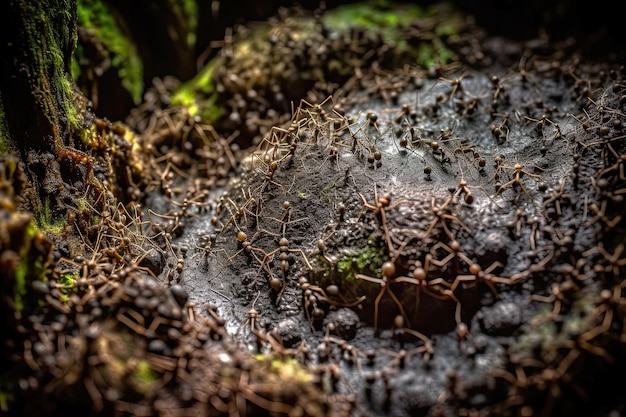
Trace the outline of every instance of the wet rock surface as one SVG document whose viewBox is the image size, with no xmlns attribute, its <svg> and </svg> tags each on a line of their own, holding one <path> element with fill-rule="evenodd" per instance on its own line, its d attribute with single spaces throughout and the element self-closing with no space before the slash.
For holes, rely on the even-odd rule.
<svg viewBox="0 0 626 417">
<path fill-rule="evenodd" d="M 522 386 L 513 377 L 520 369 L 534 374 L 524 389 L 541 390 L 543 371 L 554 366 L 569 375 L 569 358 L 590 354 L 586 348 L 562 345 L 546 339 L 541 326 L 572 314 L 566 292 L 597 291 L 596 283 L 607 276 L 595 265 L 607 228 L 600 226 L 605 195 L 595 183 L 607 173 L 606 150 L 598 144 L 619 135 L 622 115 L 617 109 L 623 85 L 606 74 L 598 99 L 582 96 L 577 80 L 592 78 L 594 69 L 538 60 L 529 63 L 523 56 L 516 69 L 479 72 L 455 68 L 436 77 L 417 69 L 405 75 L 403 89 L 392 101 L 369 90 L 354 94 L 338 111 L 333 96 L 318 104 L 301 102 L 289 125 L 274 128 L 241 164 L 241 171 L 215 199 L 214 224 L 201 223 L 181 239 L 192 242 L 203 234 L 214 234 L 214 243 L 202 269 L 190 261 L 178 280 L 198 305 L 212 301 L 232 328 L 246 324 L 247 315 L 232 306 L 251 304 L 269 326 L 267 334 L 261 326 L 253 350 L 281 343 L 284 348 L 306 350 L 305 364 L 331 363 L 338 368 L 337 391 L 354 393 L 367 413 L 402 415 L 427 414 L 435 410 L 484 409 L 512 412 L 506 396 Z M 577 339 L 595 334 L 593 307 L 577 332 L 562 328 L 560 337 Z M 600 135 L 598 116 L 613 126 Z M 346 309 L 359 319 L 358 325 L 345 322 Z M 376 80 L 382 90 L 389 80 L 382 77 Z M 623 204 L 619 197 L 610 204 L 615 208 Z M 538 354 L 526 350 L 532 345 Z"/>
</svg>

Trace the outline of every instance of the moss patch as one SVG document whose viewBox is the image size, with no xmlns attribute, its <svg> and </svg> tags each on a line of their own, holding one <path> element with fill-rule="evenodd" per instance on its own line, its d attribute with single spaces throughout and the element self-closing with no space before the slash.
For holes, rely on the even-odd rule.
<svg viewBox="0 0 626 417">
<path fill-rule="evenodd" d="M 48 234 L 54 236 L 58 236 L 62 234 L 67 220 L 66 216 L 59 218 L 54 216 L 52 210 L 50 206 L 50 200 L 46 199 L 43 204 L 38 210 L 37 215 L 37 226 L 43 233 Z"/>
<path fill-rule="evenodd" d="M 456 59 L 456 55 L 445 46 L 443 39 L 458 33 L 462 21 L 449 9 L 445 13 L 448 18 L 444 21 L 437 19 L 437 15 L 441 14 L 441 5 L 426 8 L 415 4 L 397 4 L 383 0 L 377 0 L 345 5 L 330 10 L 324 17 L 324 23 L 331 31 L 346 32 L 356 27 L 365 29 L 368 34 L 379 34 L 390 48 L 394 50 L 394 54 L 398 56 L 407 54 L 413 58 L 417 64 L 427 68 L 439 63 L 444 64 Z M 406 31 L 411 25 L 426 26 L 433 35 L 431 39 L 420 42 L 417 46 L 409 44 L 407 40 Z"/>
<path fill-rule="evenodd" d="M 217 60 L 213 60 L 202 69 L 195 77 L 183 84 L 173 93 L 172 100 L 172 105 L 185 107 L 191 116 L 198 116 L 206 123 L 216 123 L 225 113 L 225 109 L 218 105 L 218 95 L 212 77 Z"/>
<path fill-rule="evenodd" d="M 143 88 L 143 66 L 138 54 L 136 46 L 118 24 L 110 9 L 104 2 L 97 0 L 79 0 L 78 5 L 78 24 L 94 31 L 96 36 L 111 53 L 111 65 L 115 68 L 124 88 L 129 92 L 135 104 L 139 104 L 142 98 Z M 77 55 L 82 51 L 77 50 Z"/>
</svg>

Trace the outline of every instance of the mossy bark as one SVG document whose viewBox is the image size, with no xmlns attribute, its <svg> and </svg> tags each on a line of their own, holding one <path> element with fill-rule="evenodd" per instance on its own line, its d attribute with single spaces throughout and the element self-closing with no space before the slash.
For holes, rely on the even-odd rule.
<svg viewBox="0 0 626 417">
<path fill-rule="evenodd" d="M 76 42 L 76 0 L 48 0 L 33 2 L 22 0 L 9 0 L 2 8 L 1 18 L 2 36 L 3 41 L 0 45 L 0 52 L 3 57 L 0 67 L 2 75 L 0 89 L 5 117 L 2 132 L 9 135 L 12 142 L 24 159 L 31 150 L 43 152 L 53 152 L 63 145 L 63 141 L 77 126 L 77 111 L 72 96 L 70 68 L 71 58 Z"/>
<path fill-rule="evenodd" d="M 191 78 L 197 70 L 193 51 L 195 47 L 198 22 L 198 6 L 195 0 L 124 1 L 120 0 L 78 0 L 78 41 L 73 63 L 73 75 L 80 89 L 92 99 L 94 109 L 98 114 L 111 120 L 123 120 L 142 101 L 145 87 L 150 85 L 155 77 L 173 76 L 183 79 Z"/>
<path fill-rule="evenodd" d="M 3 298 L 17 311 L 27 311 L 37 306 L 37 296 L 33 302 L 33 283 L 46 281 L 52 246 L 58 241 L 69 242 L 71 233 L 76 234 L 74 226 L 68 227 L 68 217 L 76 218 L 76 195 L 82 195 L 87 198 L 101 192 L 101 188 L 89 196 L 84 190 L 93 183 L 92 160 L 84 143 L 91 120 L 87 116 L 87 100 L 75 88 L 70 73 L 71 58 L 76 42 L 76 0 L 44 0 L 40 1 L 10 0 L 0 7 L 0 76 L 0 173 L 2 209 L 10 208 L 3 227 L 11 229 L 0 238 L 0 257 L 4 266 L 2 275 Z M 32 244 L 34 237 L 45 248 L 40 250 Z M 20 173 L 20 181 L 16 182 L 14 178 L 16 172 Z"/>
<path fill-rule="evenodd" d="M 33 189 L 24 202 L 24 207 L 36 212 L 47 201 L 55 202 L 64 191 L 61 179 L 61 165 L 76 162 L 68 151 L 74 144 L 75 138 L 80 136 L 82 119 L 81 101 L 74 90 L 70 70 L 71 58 L 76 42 L 76 0 L 47 0 L 34 2 L 19 0 L 9 0 L 2 8 L 0 23 L 3 41 L 0 45 L 0 54 L 3 58 L 0 64 L 0 96 L 3 115 L 1 129 L 6 149 L 17 155 L 26 165 L 26 172 Z"/>
</svg>

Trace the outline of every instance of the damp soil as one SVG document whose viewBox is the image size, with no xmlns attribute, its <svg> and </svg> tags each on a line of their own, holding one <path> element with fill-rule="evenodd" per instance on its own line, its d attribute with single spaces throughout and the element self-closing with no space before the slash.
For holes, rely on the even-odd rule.
<svg viewBox="0 0 626 417">
<path fill-rule="evenodd" d="M 215 210 L 190 223 L 176 243 L 188 247 L 183 272 L 177 279 L 198 309 L 211 308 L 226 320 L 226 326 L 252 353 L 272 349 L 267 337 L 287 348 L 307 350 L 306 364 L 335 363 L 340 370 L 339 392 L 356 394 L 359 406 L 376 415 L 416 415 L 437 407 L 448 408 L 451 397 L 471 408 L 507 402 L 496 374 L 505 368 L 512 350 L 542 349 L 540 332 L 557 331 L 557 316 L 566 322 L 582 312 L 575 308 L 550 315 L 552 286 L 571 282 L 590 302 L 599 289 L 587 263 L 576 263 L 576 279 L 558 273 L 598 244 L 600 228 L 588 207 L 602 205 L 594 180 L 603 168 L 602 148 L 592 145 L 600 138 L 582 127 L 580 102 L 573 86 L 550 67 L 543 73 L 453 71 L 435 79 L 420 71 L 406 75 L 406 85 L 392 103 L 365 92 L 353 96 L 354 106 L 344 113 L 336 112 L 333 96 L 320 104 L 301 103 L 289 126 L 276 129 L 241 162 L 240 171 L 215 198 Z M 618 99 L 613 86 L 607 85 L 600 98 L 609 109 Z M 383 264 L 390 262 L 395 268 L 383 284 Z M 421 288 L 415 270 L 429 265 Z M 199 249 L 208 236 L 212 247 Z M 251 324 L 250 310 L 259 317 Z M 478 265 L 484 273 L 471 272 Z"/>
</svg>

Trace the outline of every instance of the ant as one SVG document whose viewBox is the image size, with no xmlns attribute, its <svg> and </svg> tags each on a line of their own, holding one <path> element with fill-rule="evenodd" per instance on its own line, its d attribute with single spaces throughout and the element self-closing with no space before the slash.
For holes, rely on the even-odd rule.
<svg viewBox="0 0 626 417">
<path fill-rule="evenodd" d="M 405 276 L 401 276 L 394 279 L 394 283 L 402 283 L 402 282 L 416 285 L 417 291 L 416 303 L 419 303 L 421 290 L 423 291 L 428 295 L 436 299 L 444 301 L 451 298 L 452 290 L 449 282 L 442 278 L 436 278 L 428 280 L 429 273 L 431 264 L 437 265 L 431 254 L 426 254 L 423 265 L 419 259 L 415 261 L 413 270 L 410 277 Z"/>
<path fill-rule="evenodd" d="M 248 224 L 248 219 L 246 214 L 249 214 L 252 218 L 252 224 L 256 224 L 258 220 L 258 215 L 250 210 L 258 208 L 257 200 L 251 195 L 250 191 L 248 191 L 248 196 L 246 196 L 245 190 L 242 189 L 242 194 L 246 201 L 239 207 L 230 197 L 226 196 L 225 201 L 234 207 L 234 213 L 227 204 L 227 207 L 231 215 L 227 221 L 222 226 L 219 231 L 224 231 L 233 221 L 235 224 L 243 218 L 244 224 Z M 222 204 L 224 200 L 223 200 L 219 203 Z"/>
<path fill-rule="evenodd" d="M 620 309 L 626 306 L 626 300 L 622 294 L 625 283 L 624 281 L 612 287 L 614 289 L 603 289 L 600 293 L 599 305 L 595 308 L 589 316 L 590 321 L 598 321 L 602 315 L 602 319 L 598 325 L 586 331 L 579 336 L 578 341 L 579 346 L 593 354 L 604 357 L 609 363 L 613 363 L 614 360 L 605 349 L 590 343 L 592 340 L 610 330 L 612 325 L 616 308 Z M 619 338 L 623 342 L 625 338 L 623 333 Z"/>
<path fill-rule="evenodd" d="M 471 230 L 456 216 L 446 212 L 446 208 L 455 200 L 454 195 L 449 197 L 442 204 L 438 206 L 435 203 L 435 198 L 433 195 L 431 202 L 431 210 L 434 215 L 434 219 L 433 220 L 425 232 L 422 240 L 425 242 L 437 225 L 441 225 L 444 232 L 452 242 L 456 240 L 454 235 L 451 231 L 446 222 L 447 219 L 455 222 L 461 226 L 468 234 L 471 234 Z"/>
<path fill-rule="evenodd" d="M 619 180 L 626 181 L 626 174 L 624 166 L 626 162 L 626 154 L 619 154 L 613 147 L 609 142 L 607 142 L 605 148 L 607 150 L 612 154 L 616 161 L 613 165 L 607 167 L 599 171 L 596 178 L 599 179 L 612 172 L 617 172 Z"/>
<path fill-rule="evenodd" d="M 457 275 L 451 287 L 451 291 L 455 291 L 459 284 L 470 281 L 485 283 L 490 289 L 496 298 L 496 300 L 500 298 L 495 286 L 498 283 L 510 285 L 514 282 L 509 278 L 502 278 L 491 273 L 497 268 L 503 267 L 502 263 L 495 261 L 487 268 L 483 270 L 480 264 L 474 263 L 469 264 L 469 275 Z"/>
<path fill-rule="evenodd" d="M 545 139 L 544 129 L 548 123 L 555 128 L 556 133 L 554 138 L 562 137 L 562 133 L 559 125 L 553 121 L 548 118 L 546 114 L 543 114 L 540 119 L 536 119 L 528 116 L 524 116 L 525 119 L 536 123 L 536 130 L 537 134 L 541 135 L 542 138 Z"/>
<path fill-rule="evenodd" d="M 524 175 L 538 179 L 542 177 L 539 175 L 530 173 L 524 170 L 524 165 L 517 163 L 512 167 L 508 167 L 504 165 L 501 161 L 497 163 L 496 174 L 495 172 L 494 177 L 498 178 L 498 171 L 506 168 L 514 170 L 514 177 L 509 181 L 499 186 L 496 192 L 496 196 L 500 195 L 504 189 L 512 185 L 518 185 L 529 198 L 529 199 L 534 200 L 530 194 L 526 189 L 522 183 L 521 179 L 523 175 Z"/>
<path fill-rule="evenodd" d="M 549 295 L 545 296 L 535 294 L 531 295 L 531 300 L 548 303 L 553 303 L 553 310 L 547 315 L 545 317 L 533 319 L 531 323 L 536 326 L 556 318 L 559 314 L 563 303 L 567 301 L 566 294 L 578 289 L 573 282 L 569 280 L 566 280 L 560 283 L 552 283 Z"/>
<path fill-rule="evenodd" d="M 306 277 L 301 277 L 299 280 L 299 285 L 303 292 L 305 307 L 305 312 L 309 322 L 313 327 L 313 319 L 318 319 L 324 316 L 324 311 L 317 305 L 320 301 L 334 306 L 349 307 L 353 307 L 359 304 L 366 299 L 366 296 L 358 297 L 354 302 L 335 301 L 330 297 L 336 297 L 341 295 L 338 286 L 333 284 L 327 286 L 325 290 L 317 285 L 310 283 Z"/>
<path fill-rule="evenodd" d="M 302 249 L 290 248 L 290 243 L 286 236 L 286 225 L 298 221 L 306 220 L 305 218 L 292 221 L 290 220 L 291 207 L 289 201 L 284 201 L 283 206 L 285 213 L 282 219 L 273 219 L 282 223 L 282 236 L 279 240 L 277 248 L 269 252 L 265 252 L 261 261 L 257 275 L 265 268 L 270 276 L 269 281 L 270 286 L 273 290 L 278 291 L 276 302 L 277 304 L 280 300 L 287 284 L 286 279 L 286 275 L 290 265 L 290 254 L 295 253 L 300 254 L 304 263 L 311 272 L 313 269 L 306 255 Z M 276 254 L 279 254 L 278 257 L 281 274 L 281 278 L 276 277 L 272 274 L 270 269 L 267 265 Z"/>
<path fill-rule="evenodd" d="M 363 274 L 357 274 L 355 278 L 378 284 L 380 286 L 380 290 L 374 301 L 374 327 L 375 331 L 378 331 L 379 307 L 380 302 L 384 294 L 388 292 L 390 296 L 398 307 L 400 312 L 406 323 L 409 323 L 409 320 L 401 302 L 391 289 L 390 284 L 396 281 L 392 278 L 396 272 L 396 268 L 393 262 L 387 260 L 381 267 L 381 272 L 382 278 L 373 277 Z"/>
<path fill-rule="evenodd" d="M 496 113 L 494 116 L 502 116 L 502 121 L 498 124 L 493 124 L 490 128 L 492 134 L 494 138 L 500 144 L 508 141 L 510 130 L 508 126 L 509 113 L 505 113 L 501 115 Z"/>
<path fill-rule="evenodd" d="M 261 234 L 272 235 L 276 235 L 264 229 L 259 229 L 249 240 L 247 234 L 240 230 L 236 235 L 241 247 L 237 252 L 229 257 L 228 260 L 230 262 L 237 256 L 242 252 L 253 255 L 260 264 L 261 260 L 256 253 L 258 253 L 262 256 L 266 256 L 266 251 L 260 248 L 254 247 L 253 244 L 256 240 Z"/>
<path fill-rule="evenodd" d="M 439 77 L 439 80 L 447 82 L 451 84 L 453 88 L 446 102 L 449 102 L 453 100 L 456 93 L 459 92 L 462 94 L 465 94 L 464 89 L 461 82 L 467 75 L 466 73 L 463 73 L 459 78 L 455 79 L 448 79 L 443 77 Z"/>
<path fill-rule="evenodd" d="M 281 189 L 285 193 L 283 186 L 279 183 L 274 180 L 274 175 L 278 168 L 281 161 L 286 157 L 276 160 L 272 160 L 268 162 L 264 161 L 265 158 L 261 158 L 258 153 L 253 153 L 252 157 L 259 161 L 265 168 L 265 172 L 257 167 L 257 172 L 262 176 L 263 180 L 262 184 L 253 191 L 261 195 L 265 191 L 269 184 L 271 184 Z"/>
<path fill-rule="evenodd" d="M 388 246 L 389 254 L 393 257 L 395 250 L 392 244 L 387 224 L 387 216 L 386 212 L 402 204 L 408 203 L 408 200 L 401 200 L 391 204 L 391 194 L 387 193 L 380 197 L 378 197 L 376 184 L 374 184 L 374 203 L 372 204 L 368 203 L 364 196 L 359 193 L 360 198 L 363 202 L 363 208 L 368 209 L 373 211 L 375 215 L 379 215 L 384 232 L 386 241 Z"/>
<path fill-rule="evenodd" d="M 463 100 L 457 102 L 456 104 L 459 109 L 462 109 L 462 117 L 466 117 L 474 114 L 485 97 L 484 95 L 485 89 L 484 87 L 479 94 L 475 95 L 471 94 L 467 92 L 463 93 L 471 99 L 467 101 Z"/>
<path fill-rule="evenodd" d="M 260 313 L 255 307 L 256 302 L 261 292 L 257 292 L 257 294 L 254 299 L 252 303 L 251 307 L 246 313 L 248 317 L 244 323 L 242 323 L 237 333 L 238 333 L 248 325 L 251 333 L 257 335 L 260 330 L 258 323 L 260 317 Z"/>
</svg>

